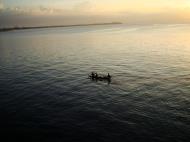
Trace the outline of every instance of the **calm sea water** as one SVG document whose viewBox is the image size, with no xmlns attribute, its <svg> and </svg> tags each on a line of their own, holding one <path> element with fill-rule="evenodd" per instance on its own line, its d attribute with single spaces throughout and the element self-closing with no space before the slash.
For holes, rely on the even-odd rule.
<svg viewBox="0 0 190 142">
<path fill-rule="evenodd" d="M 26 137 L 30 140 L 61 141 L 113 141 L 127 142 L 140 141 L 165 141 L 187 142 L 190 138 L 190 25 L 161 25 L 141 26 L 112 25 L 108 26 L 71 27 L 61 28 L 15 31 L 0 33 L 0 129 L 1 133 L 10 135 Z M 104 74 L 110 73 L 113 77 L 111 83 L 104 81 L 93 81 L 88 78 L 88 74 L 92 71 Z"/>
</svg>

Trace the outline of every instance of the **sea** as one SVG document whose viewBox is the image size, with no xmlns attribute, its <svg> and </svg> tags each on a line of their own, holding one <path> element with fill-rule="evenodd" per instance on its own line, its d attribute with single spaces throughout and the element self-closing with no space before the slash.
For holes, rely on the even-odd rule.
<svg viewBox="0 0 190 142">
<path fill-rule="evenodd" d="M 15 140 L 24 139 L 27 141 L 39 141 L 62 142 L 70 141 L 79 142 L 139 142 L 143 141 L 150 142 L 188 142 L 190 139 L 190 25 L 186 24 L 175 24 L 134 25 L 121 24 L 117 25 L 104 25 L 82 26 L 54 28 L 34 29 L 9 31 L 0 33 L 0 133 L 8 138 L 15 138 Z M 92 80 L 87 76 L 92 72 L 96 72 L 105 76 L 109 73 L 112 77 L 110 83 L 106 80 Z"/>
</svg>

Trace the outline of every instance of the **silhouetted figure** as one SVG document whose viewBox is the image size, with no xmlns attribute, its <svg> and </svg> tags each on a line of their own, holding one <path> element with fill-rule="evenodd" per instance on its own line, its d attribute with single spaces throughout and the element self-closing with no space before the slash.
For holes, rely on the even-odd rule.
<svg viewBox="0 0 190 142">
<path fill-rule="evenodd" d="M 95 77 L 95 75 L 93 71 L 91 74 L 92 79 L 96 78 Z"/>
<path fill-rule="evenodd" d="M 98 75 L 99 74 L 95 73 L 95 78 L 98 79 Z"/>
<path fill-rule="evenodd" d="M 111 77 L 109 73 L 108 74 L 107 76 L 109 80 Z"/>
</svg>

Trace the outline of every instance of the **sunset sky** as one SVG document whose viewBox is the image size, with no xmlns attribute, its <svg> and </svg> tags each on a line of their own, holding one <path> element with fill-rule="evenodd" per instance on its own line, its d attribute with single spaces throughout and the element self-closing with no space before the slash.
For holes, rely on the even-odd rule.
<svg viewBox="0 0 190 142">
<path fill-rule="evenodd" d="M 145 24 L 150 23 L 190 23 L 190 0 L 0 0 L 0 15 L 1 21 L 0 26 L 33 25 L 72 24 L 87 23 L 100 22 L 104 22 L 119 21 L 125 23 Z"/>
</svg>

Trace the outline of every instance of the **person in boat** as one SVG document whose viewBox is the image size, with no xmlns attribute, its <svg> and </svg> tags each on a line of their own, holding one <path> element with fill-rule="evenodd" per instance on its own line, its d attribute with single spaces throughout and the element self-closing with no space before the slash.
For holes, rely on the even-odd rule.
<svg viewBox="0 0 190 142">
<path fill-rule="evenodd" d="M 95 75 L 93 71 L 91 74 L 92 79 L 96 78 L 95 77 Z"/>
<path fill-rule="evenodd" d="M 98 79 L 98 75 L 99 74 L 95 73 L 95 78 Z"/>
<path fill-rule="evenodd" d="M 111 77 L 109 73 L 108 72 L 107 78 L 110 79 Z"/>
</svg>

